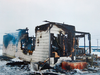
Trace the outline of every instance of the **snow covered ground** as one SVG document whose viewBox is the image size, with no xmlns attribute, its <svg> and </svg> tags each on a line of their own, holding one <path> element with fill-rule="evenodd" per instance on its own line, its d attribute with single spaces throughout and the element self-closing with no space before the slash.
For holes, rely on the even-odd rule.
<svg viewBox="0 0 100 75">
<path fill-rule="evenodd" d="M 8 66 L 5 64 L 9 62 L 10 61 L 5 61 L 0 59 L 0 75 L 34 75 L 30 73 L 32 72 L 30 71 L 25 70 L 28 68 L 26 67 L 25 66 L 22 70 L 21 67 L 14 66 L 14 67 Z M 88 73 L 84 74 L 80 73 L 76 73 L 72 75 L 94 75 L 95 74 L 96 75 L 100 75 L 100 73 Z M 100 52 L 92 52 L 92 54 L 98 54 L 96 55 L 100 56 Z M 15 59 L 12 59 L 12 61 L 17 61 L 18 60 L 19 61 L 16 57 Z M 0 50 L 0 56 L 2 56 L 2 50 Z M 21 62 L 22 61 L 20 61 L 20 62 Z"/>
<path fill-rule="evenodd" d="M 0 75 L 34 75 L 30 72 L 32 71 L 27 71 L 27 69 L 26 71 L 27 67 L 24 67 L 22 70 L 21 67 L 15 66 L 12 67 L 8 65 L 5 64 L 11 61 L 4 61 L 0 60 Z M 100 73 L 87 73 L 85 74 L 78 70 L 77 73 L 73 74 L 74 75 L 95 75 L 93 74 L 97 75 L 100 75 Z M 72 74 L 67 74 L 70 75 Z M 49 73 L 49 75 L 50 75 L 50 74 Z M 59 75 L 59 74 L 58 73 L 58 75 Z M 61 74 L 60 73 L 60 75 L 61 75 Z M 64 74 L 63 73 L 63 75 L 64 75 Z"/>
<path fill-rule="evenodd" d="M 17 66 L 13 67 L 7 66 L 6 63 L 10 61 L 0 61 L 0 75 L 29 75 L 29 72 L 27 70 L 23 69 L 19 68 L 21 67 L 15 67 Z"/>
<path fill-rule="evenodd" d="M 99 56 L 100 58 L 100 52 L 91 52 L 91 54 L 95 54 Z"/>
<path fill-rule="evenodd" d="M 0 48 L 0 55 L 2 55 L 2 50 Z"/>
</svg>

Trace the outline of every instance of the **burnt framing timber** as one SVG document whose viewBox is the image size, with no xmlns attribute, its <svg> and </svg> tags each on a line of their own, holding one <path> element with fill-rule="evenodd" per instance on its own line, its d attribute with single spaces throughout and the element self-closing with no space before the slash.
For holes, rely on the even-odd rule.
<svg viewBox="0 0 100 75">
<path fill-rule="evenodd" d="M 85 40 L 85 35 L 88 35 L 89 45 L 89 54 L 91 54 L 91 34 L 86 32 L 75 31 L 75 33 L 79 33 L 81 35 L 75 35 L 75 38 L 82 38 L 83 36 L 84 40 L 84 55 L 85 53 L 85 46 L 86 46 L 85 42 L 86 38 Z"/>
</svg>

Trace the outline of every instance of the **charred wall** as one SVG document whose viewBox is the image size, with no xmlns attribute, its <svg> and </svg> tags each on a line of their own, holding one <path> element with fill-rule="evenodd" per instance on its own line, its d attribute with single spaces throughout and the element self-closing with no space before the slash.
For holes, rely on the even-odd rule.
<svg viewBox="0 0 100 75">
<path fill-rule="evenodd" d="M 27 28 L 25 29 L 19 29 L 14 33 L 7 33 L 7 34 L 3 36 L 3 53 L 9 55 L 13 56 L 12 55 L 12 53 L 14 57 L 15 55 L 15 54 L 18 50 L 18 46 L 20 47 L 20 50 L 23 50 L 23 54 L 27 54 L 26 53 L 30 51 L 28 50 L 33 51 L 34 49 L 35 42 L 34 44 L 35 40 L 34 41 L 35 37 L 29 37 L 28 34 L 28 29 Z M 19 44 L 17 43 L 21 42 L 21 45 L 17 45 Z M 32 39 L 33 39 L 33 40 L 32 41 Z M 31 53 L 32 53 L 32 52 L 31 51 Z"/>
<path fill-rule="evenodd" d="M 37 26 L 35 30 L 36 35 L 37 37 L 37 33 L 40 32 L 47 32 L 45 33 L 50 32 L 50 36 L 52 36 L 50 38 L 51 42 L 50 55 L 51 57 L 60 58 L 58 57 L 68 56 L 72 57 L 72 60 L 74 55 L 75 57 L 75 52 L 74 54 L 75 48 L 75 27 L 70 25 L 63 24 L 57 23 L 49 23 L 39 26 Z"/>
</svg>

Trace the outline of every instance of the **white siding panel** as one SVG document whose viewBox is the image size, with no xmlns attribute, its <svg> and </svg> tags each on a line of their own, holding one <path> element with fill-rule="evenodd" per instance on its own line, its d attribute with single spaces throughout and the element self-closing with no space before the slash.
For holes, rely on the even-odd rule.
<svg viewBox="0 0 100 75">
<path fill-rule="evenodd" d="M 48 52 L 48 49 L 46 49 L 40 48 L 42 49 L 37 49 L 34 51 L 46 52 Z"/>
<path fill-rule="evenodd" d="M 41 32 L 37 32 L 36 41 L 35 47 L 35 51 L 33 52 L 32 59 L 34 62 L 42 61 L 46 60 L 49 56 L 49 33 L 47 31 L 43 31 Z"/>
<path fill-rule="evenodd" d="M 37 58 L 38 57 L 39 58 L 48 58 L 48 55 L 47 54 L 43 54 L 39 55 L 39 52 L 37 57 L 34 57 L 32 58 Z M 38 54 L 33 54 L 36 55 Z"/>
<path fill-rule="evenodd" d="M 46 60 L 48 58 L 43 58 L 37 57 L 33 57 L 34 60 L 32 61 L 37 61 L 35 62 L 42 60 L 40 59 L 44 59 L 42 61 Z"/>
<path fill-rule="evenodd" d="M 42 37 L 43 38 L 48 37 L 50 35 L 46 34 L 47 35 L 43 34 L 40 34 L 35 37 L 40 38 L 41 35 Z"/>
<path fill-rule="evenodd" d="M 39 39 L 39 42 L 49 42 L 49 40 L 47 39 L 42 38 L 44 39 Z M 36 42 L 37 44 L 37 40 L 36 38 Z"/>
<path fill-rule="evenodd" d="M 15 55 L 16 50 L 16 46 L 15 46 L 11 44 L 9 44 L 7 48 L 3 48 L 5 49 L 4 52 L 5 50 L 4 54 L 5 53 L 9 56 L 14 57 Z"/>
<path fill-rule="evenodd" d="M 47 55 L 49 54 L 48 51 L 38 51 L 34 53 L 33 51 L 33 54 L 41 54 L 39 53 Z"/>
<path fill-rule="evenodd" d="M 38 35 L 42 34 L 49 35 L 49 31 L 40 31 L 42 32 L 38 31 L 37 32 L 36 34 Z"/>
<path fill-rule="evenodd" d="M 48 45 L 46 46 L 41 45 L 39 46 L 36 45 L 35 50 L 38 48 L 39 49 L 49 49 L 49 46 Z"/>
<path fill-rule="evenodd" d="M 50 44 L 46 43 L 43 43 L 39 42 L 41 43 L 37 44 L 38 48 L 40 46 L 48 46 Z M 39 46 L 38 47 L 38 45 L 39 45 Z"/>
<path fill-rule="evenodd" d="M 53 25 L 53 27 L 51 29 L 51 33 L 59 34 L 59 33 L 61 30 L 64 35 L 65 33 L 62 29 L 57 27 L 58 26 Z"/>
</svg>

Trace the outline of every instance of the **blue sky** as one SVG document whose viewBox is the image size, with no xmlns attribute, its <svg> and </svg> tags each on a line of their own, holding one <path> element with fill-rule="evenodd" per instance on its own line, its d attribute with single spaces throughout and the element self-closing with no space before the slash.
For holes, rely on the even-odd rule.
<svg viewBox="0 0 100 75">
<path fill-rule="evenodd" d="M 31 36 L 34 35 L 35 31 L 35 29 L 34 31 L 35 26 L 43 24 L 44 19 L 45 20 L 49 20 L 50 21 L 63 23 L 63 22 L 67 24 L 73 25 L 75 26 L 77 31 L 79 31 L 90 32 L 91 34 L 92 41 L 92 45 L 96 45 L 97 43 L 97 39 L 100 39 L 100 6 L 100 0 L 0 0 L 0 33 L 0 43 L 2 43 L 2 41 L 4 33 L 15 32 L 16 29 L 22 28 L 22 29 L 27 27 L 29 28 L 29 32 Z"/>
</svg>

